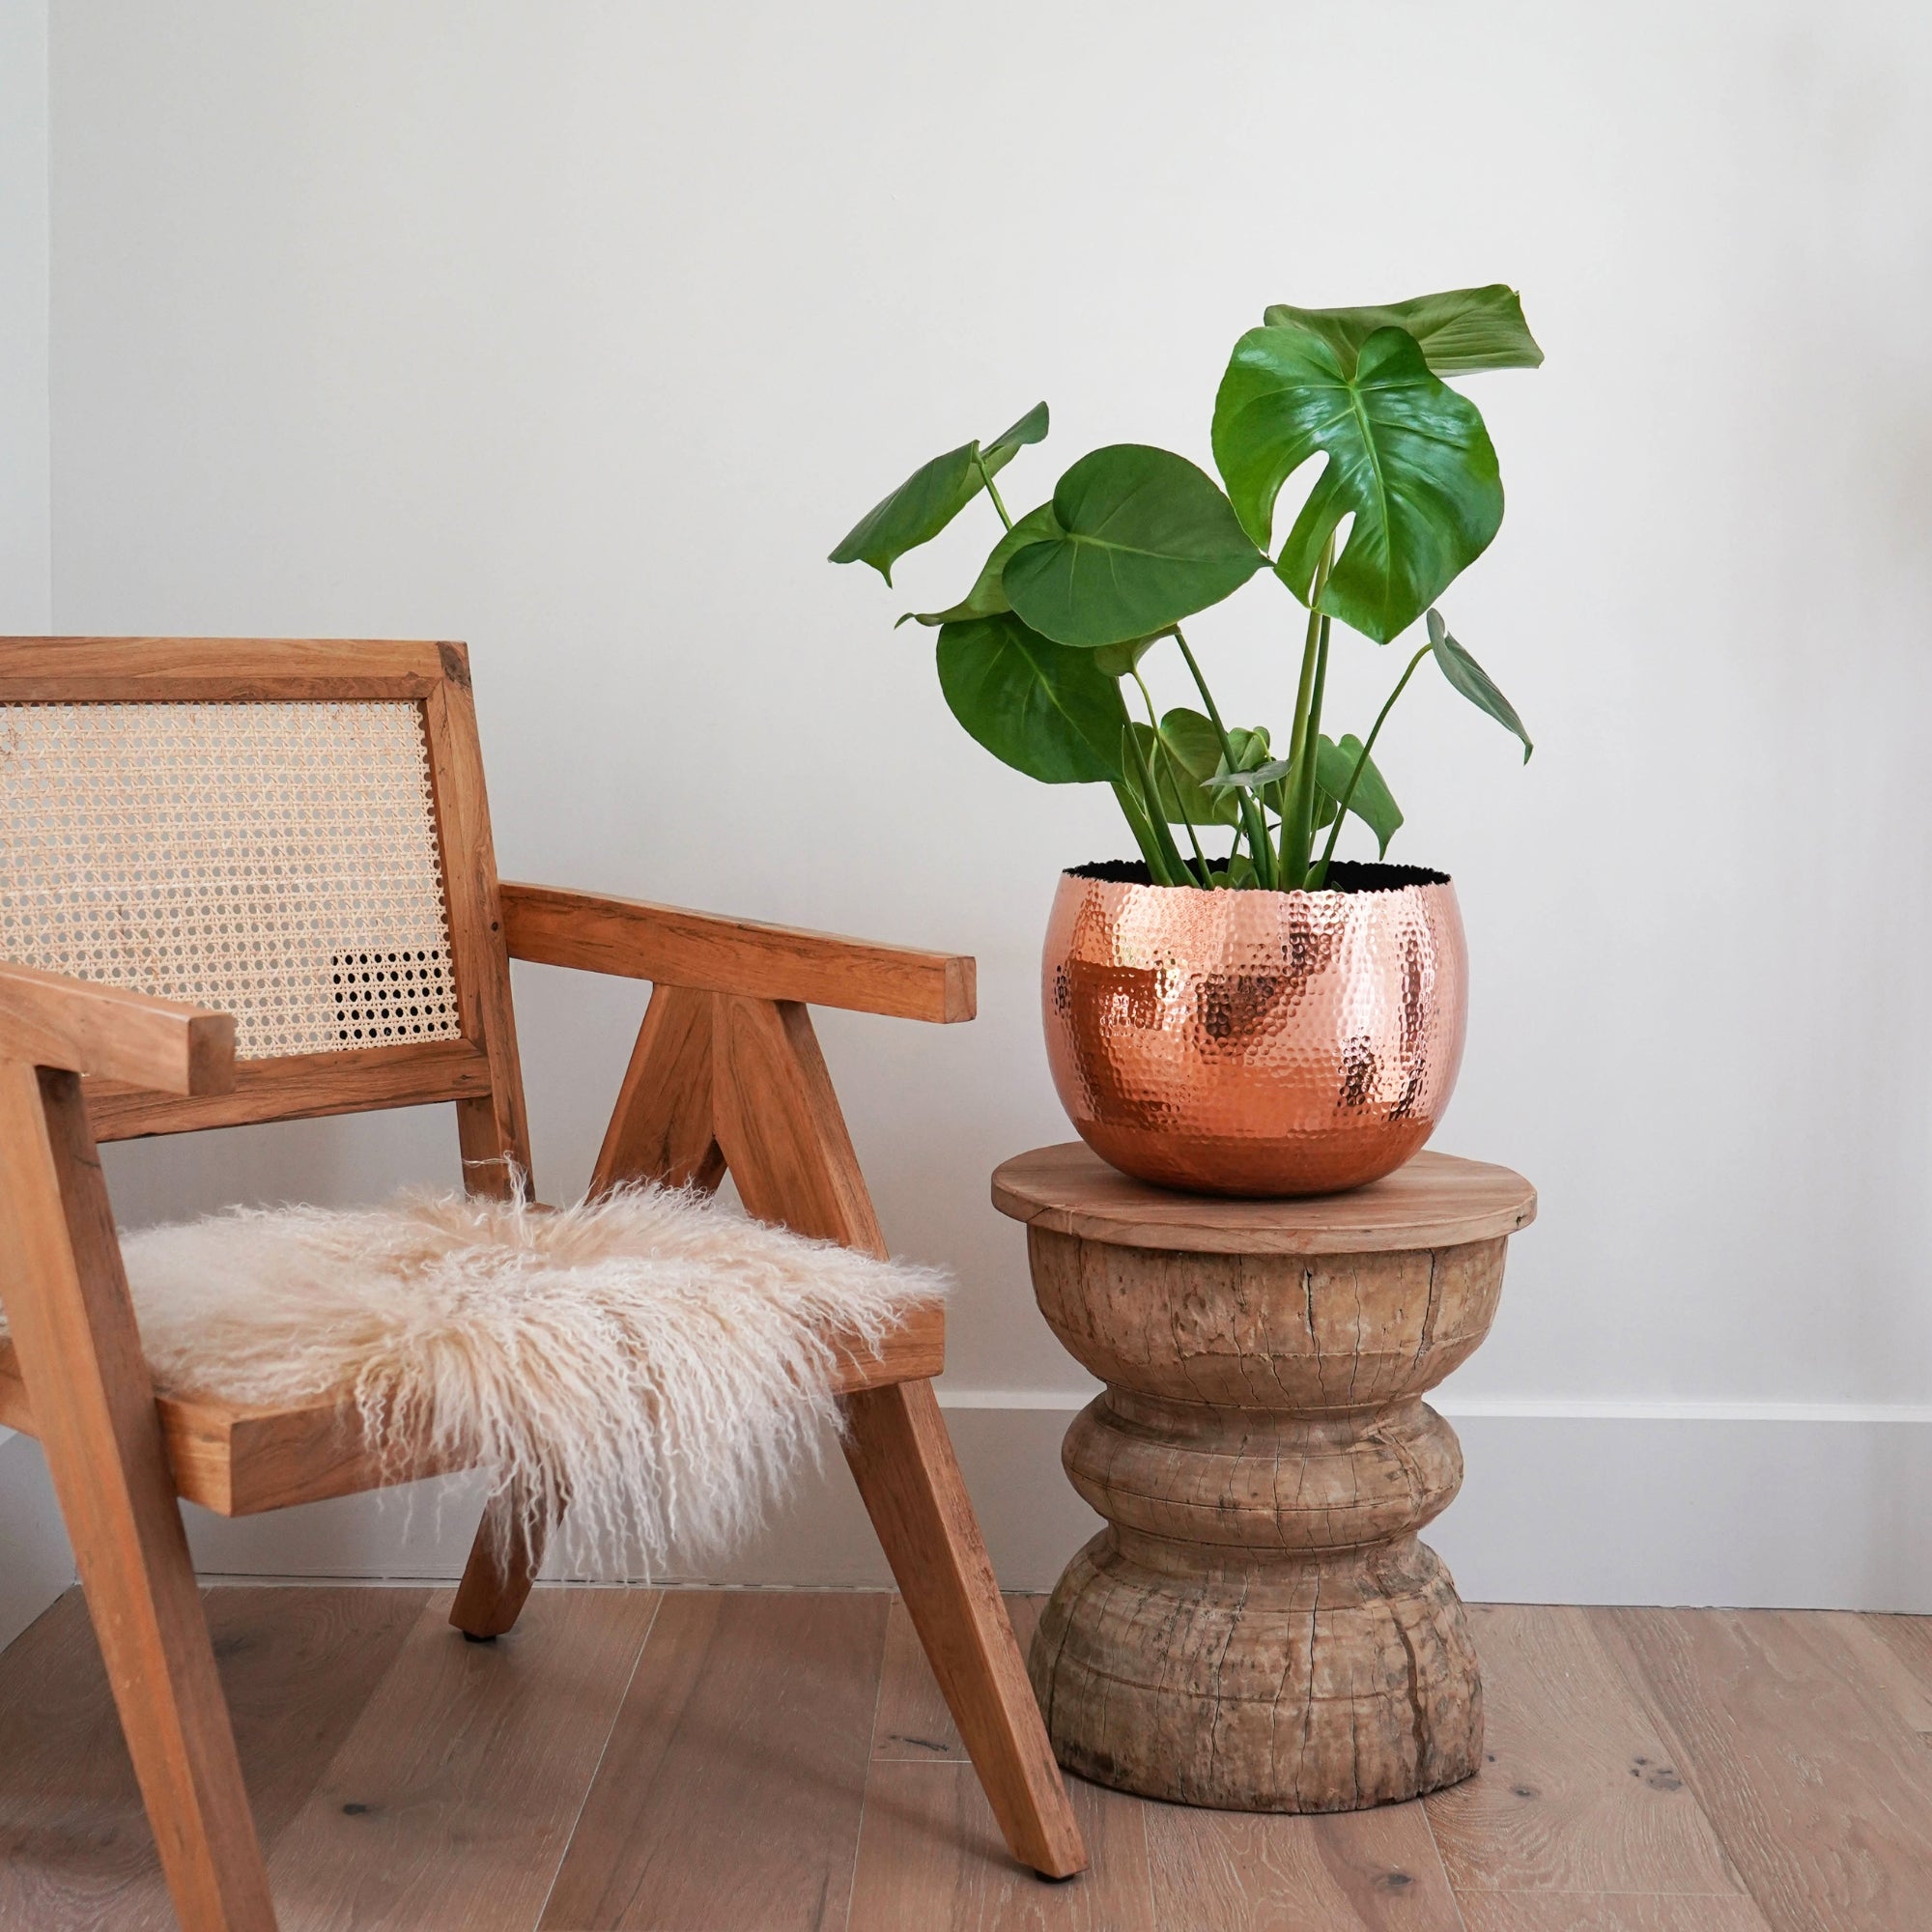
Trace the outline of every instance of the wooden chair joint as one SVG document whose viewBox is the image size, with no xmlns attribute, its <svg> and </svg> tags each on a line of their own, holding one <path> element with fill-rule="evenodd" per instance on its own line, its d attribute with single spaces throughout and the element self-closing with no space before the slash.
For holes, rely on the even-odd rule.
<svg viewBox="0 0 1932 1932">
<path fill-rule="evenodd" d="M 232 1091 L 236 1077 L 234 1017 L 191 1005 L 0 960 L 0 1060 L 100 1076 L 177 1095 L 218 1095 Z"/>
</svg>

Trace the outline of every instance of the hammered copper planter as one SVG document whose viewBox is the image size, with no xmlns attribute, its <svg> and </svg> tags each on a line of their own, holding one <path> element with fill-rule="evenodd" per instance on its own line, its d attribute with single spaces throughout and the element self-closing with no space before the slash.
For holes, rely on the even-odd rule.
<svg viewBox="0 0 1932 1932">
<path fill-rule="evenodd" d="M 1138 1179 L 1187 1191 L 1264 1198 L 1342 1192 L 1390 1173 L 1425 1145 L 1448 1102 L 1461 1063 L 1466 1017 L 1466 948 L 1453 886 L 1444 875 L 1400 866 L 1336 866 L 1332 874 L 1351 889 L 1280 893 L 1153 887 L 1130 881 L 1139 868 L 1111 864 L 1062 874 L 1043 952 L 1042 996 L 1049 1063 L 1061 1100 L 1081 1137 L 1106 1161 Z"/>
</svg>

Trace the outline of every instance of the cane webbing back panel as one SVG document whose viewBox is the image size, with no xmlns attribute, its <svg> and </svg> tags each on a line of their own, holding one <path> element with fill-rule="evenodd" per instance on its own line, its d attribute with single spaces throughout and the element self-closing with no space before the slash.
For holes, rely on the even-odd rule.
<svg viewBox="0 0 1932 1932">
<path fill-rule="evenodd" d="M 507 957 L 467 654 L 461 643 L 410 640 L 0 637 L 0 958 L 180 999 L 237 1015 L 238 1061 L 233 1091 L 181 1097 L 90 1078 L 85 1087 L 97 1140 L 451 1101 L 471 1185 L 505 1187 L 528 1160 Z"/>
<path fill-rule="evenodd" d="M 458 1037 L 456 992 L 421 704 L 404 698 L 344 701 L 0 704 L 0 958 L 233 1012 L 239 1059 L 264 1059 Z"/>
</svg>

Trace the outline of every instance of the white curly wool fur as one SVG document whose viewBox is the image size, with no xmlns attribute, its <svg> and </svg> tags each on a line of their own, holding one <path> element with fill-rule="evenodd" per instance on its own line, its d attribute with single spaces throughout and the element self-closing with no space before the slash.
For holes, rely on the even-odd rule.
<svg viewBox="0 0 1932 1932">
<path fill-rule="evenodd" d="M 854 1334 L 874 1345 L 916 1305 L 944 1293 L 942 1276 L 756 1223 L 696 1193 L 641 1186 L 559 1211 L 461 1197 L 407 1196 L 378 1208 L 242 1210 L 127 1236 L 123 1249 L 147 1357 L 161 1390 L 202 1390 L 240 1402 L 275 1404 L 348 1385 L 378 1449 L 392 1456 L 421 1444 L 493 1472 L 495 1508 L 553 1516 L 563 1497 L 578 1547 L 640 1550 L 651 1573 L 673 1544 L 685 1556 L 720 1551 L 751 1531 L 837 1423 L 830 1333 Z"/>
</svg>

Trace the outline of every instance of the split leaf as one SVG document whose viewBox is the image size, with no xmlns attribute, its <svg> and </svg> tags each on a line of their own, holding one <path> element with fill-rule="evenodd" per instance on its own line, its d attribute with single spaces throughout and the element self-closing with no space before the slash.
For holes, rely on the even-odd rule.
<svg viewBox="0 0 1932 1932">
<path fill-rule="evenodd" d="M 1251 329 L 1237 344 L 1217 396 L 1213 428 L 1214 455 L 1243 527 L 1258 544 L 1268 545 L 1275 501 L 1288 476 L 1315 455 L 1328 459 L 1281 549 L 1276 571 L 1304 603 L 1309 602 L 1320 558 L 1345 516 L 1351 523 L 1318 607 L 1381 643 L 1400 634 L 1489 545 L 1503 518 L 1503 496 L 1495 453 L 1477 409 L 1432 373 L 1414 338 L 1397 327 L 1371 333 L 1355 357 L 1346 359 L 1330 342 L 1299 326 Z"/>
</svg>

